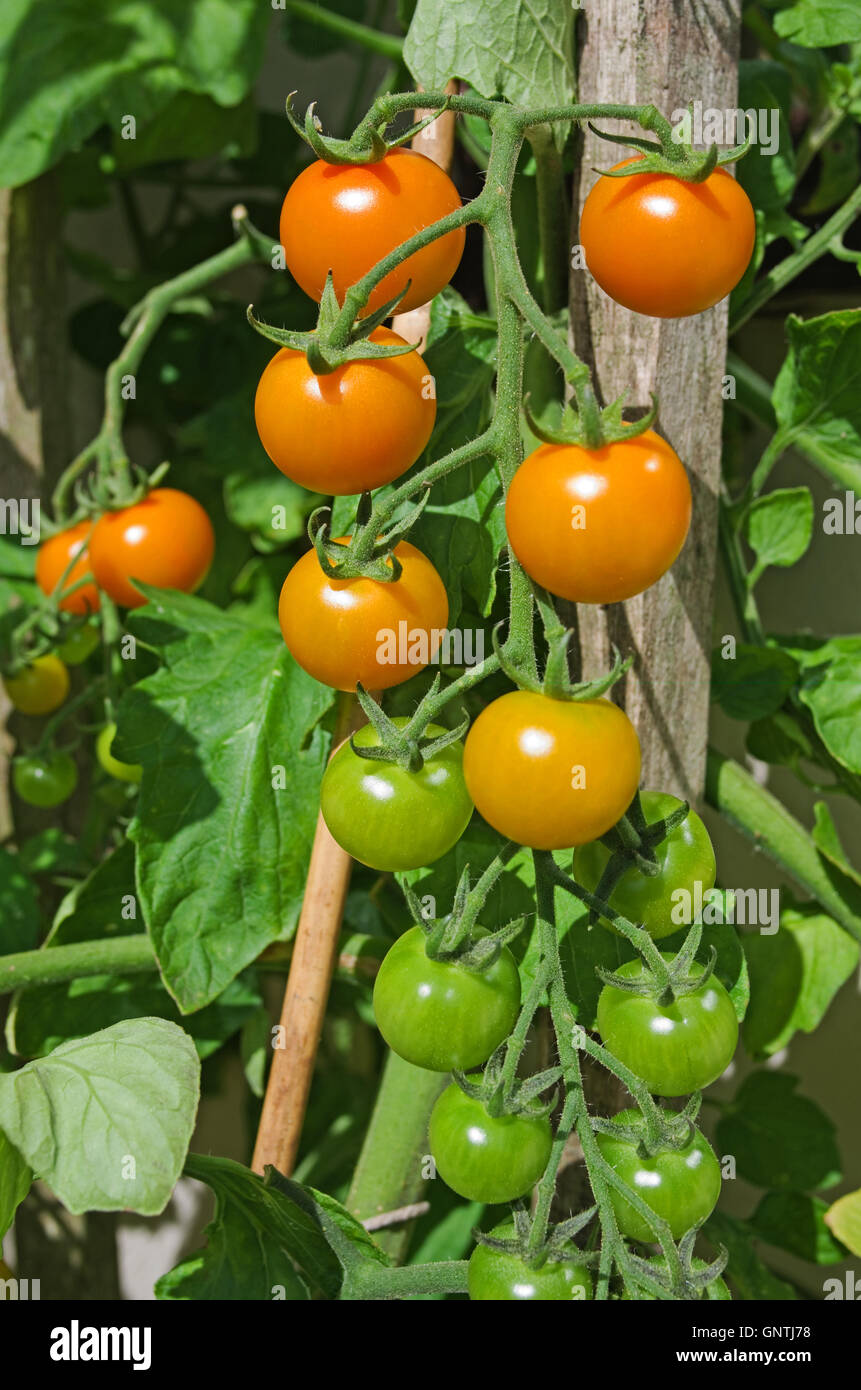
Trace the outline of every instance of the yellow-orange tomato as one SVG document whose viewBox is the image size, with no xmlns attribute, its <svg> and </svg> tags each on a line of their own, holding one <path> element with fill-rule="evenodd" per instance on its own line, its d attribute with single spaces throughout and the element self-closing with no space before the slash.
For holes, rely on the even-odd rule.
<svg viewBox="0 0 861 1390">
<path fill-rule="evenodd" d="M 301 351 L 283 348 L 270 360 L 259 382 L 255 400 L 255 422 L 264 449 L 282 473 L 308 489 L 325 494 L 350 495 L 380 487 L 398 477 L 418 459 L 432 432 L 436 407 L 433 381 L 417 351 L 386 359 L 362 359 L 349 362 L 327 374 L 316 376 Z M 377 329 L 370 341 L 387 346 L 405 341 L 390 330 Z"/>
<path fill-rule="evenodd" d="M 650 429 L 637 437 L 590 450 L 574 445 L 543 444 L 523 461 L 513 480 L 506 500 L 506 528 L 514 553 L 530 577 L 553 594 L 576 602 L 603 604 L 625 600 L 653 585 L 674 562 L 684 544 L 691 518 L 691 492 L 685 469 L 671 447 Z"/>
<path fill-rule="evenodd" d="M 134 579 L 156 587 L 192 592 L 203 582 L 210 567 L 214 552 L 214 533 L 210 520 L 200 503 L 186 493 L 170 488 L 156 488 L 141 501 L 121 510 L 107 513 L 101 517 L 92 534 L 89 550 L 92 571 L 100 588 L 116 603 L 131 609 L 143 605 L 147 600 L 134 586 Z"/>
<path fill-rule="evenodd" d="M 3 684 L 10 701 L 19 712 L 34 716 L 41 716 L 54 712 L 65 700 L 70 690 L 70 680 L 67 668 L 56 654 L 49 653 L 35 659 L 16 674 L 4 677 Z"/>
<path fill-rule="evenodd" d="M 317 301 L 321 298 L 328 272 L 332 271 L 334 291 L 340 303 L 348 289 L 386 255 L 418 232 L 462 206 L 458 191 L 448 175 L 431 160 L 415 151 L 395 148 L 374 164 L 338 165 L 319 160 L 304 169 L 293 182 L 285 198 L 280 216 L 280 236 L 288 269 L 304 291 Z M 372 292 L 366 307 L 370 312 L 393 298 L 410 281 L 410 289 L 398 307 L 399 313 L 426 303 L 448 283 L 460 261 L 466 236 L 461 227 L 430 243 L 391 271 Z"/>
<path fill-rule="evenodd" d="M 464 772 L 468 789 L 479 813 L 498 832 L 519 844 L 537 849 L 556 850 L 585 844 L 608 831 L 631 804 L 640 776 L 640 747 L 637 734 L 624 712 L 606 699 L 566 701 L 538 693 L 516 691 L 495 699 L 477 718 L 467 736 L 464 754 Z"/>
<path fill-rule="evenodd" d="M 650 173 L 616 178 L 601 176 L 585 200 L 580 222 L 580 238 L 588 269 L 602 289 L 621 305 L 644 315 L 665 318 L 688 316 L 707 309 L 728 295 L 744 274 L 754 248 L 755 218 L 749 198 L 738 182 L 723 169 L 716 169 L 701 183 L 686 182 L 667 174 Z M 623 168 L 641 157 L 635 156 L 613 167 Z"/>
<path fill-rule="evenodd" d="M 85 520 L 49 538 L 41 545 L 37 556 L 35 574 L 37 583 L 44 594 L 48 595 L 54 592 L 71 560 L 78 554 L 93 528 L 93 521 Z M 60 601 L 59 607 L 65 611 L 82 615 L 99 611 L 100 597 L 95 584 L 88 582 Z M 91 575 L 91 566 L 87 553 L 74 563 L 67 577 L 64 589 L 85 577 Z"/>
<path fill-rule="evenodd" d="M 366 578 L 339 580 L 325 575 L 313 550 L 306 553 L 288 573 L 280 594 L 279 619 L 284 640 L 294 659 L 317 680 L 336 689 L 353 690 L 359 682 L 368 690 L 389 688 L 410 678 L 425 666 L 435 653 L 448 620 L 448 602 L 444 585 L 431 562 L 411 544 L 402 540 L 393 551 L 404 568 L 398 580 L 386 583 Z"/>
</svg>

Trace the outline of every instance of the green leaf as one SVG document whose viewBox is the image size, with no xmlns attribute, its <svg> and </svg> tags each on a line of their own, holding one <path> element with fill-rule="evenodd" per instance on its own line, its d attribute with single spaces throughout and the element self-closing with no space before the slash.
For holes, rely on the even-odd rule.
<svg viewBox="0 0 861 1390">
<path fill-rule="evenodd" d="M 746 933 L 743 940 L 751 981 L 751 1003 L 743 1026 L 743 1041 L 748 1052 L 756 1056 L 770 1055 L 784 1048 L 798 1029 L 810 1033 L 818 1027 L 837 992 L 855 970 L 859 959 L 859 943 L 830 917 L 811 904 L 782 911 L 780 929 L 775 934 Z"/>
<path fill-rule="evenodd" d="M 846 1258 L 846 1248 L 832 1238 L 825 1220 L 829 1205 L 818 1197 L 799 1192 L 769 1192 L 762 1199 L 749 1221 L 750 1227 L 756 1235 L 769 1244 L 820 1265 L 833 1264 Z"/>
<path fill-rule="evenodd" d="M 793 194 L 796 180 L 794 151 L 789 119 L 792 102 L 792 84 L 790 74 L 782 64 L 765 60 L 742 60 L 739 64 L 739 108 L 746 110 L 752 109 L 769 113 L 777 112 L 777 150 L 767 155 L 764 145 L 755 143 L 736 167 L 739 182 L 748 194 L 755 208 L 767 219 L 769 215 L 785 208 Z"/>
<path fill-rule="evenodd" d="M 724 1276 L 729 1278 L 743 1301 L 790 1301 L 798 1297 L 792 1286 L 782 1280 L 767 1267 L 757 1253 L 753 1244 L 751 1227 L 748 1222 L 727 1215 L 716 1211 L 705 1224 L 704 1233 L 715 1248 L 724 1247 L 730 1256 Z"/>
<path fill-rule="evenodd" d="M 21 1155 L 0 1128 L 0 1243 L 13 1222 L 16 1210 L 29 1191 L 32 1179 L 29 1167 Z"/>
<path fill-rule="evenodd" d="M 271 11 L 254 0 L 133 0 L 108 10 L 87 0 L 67 0 L 59 7 L 50 0 L 6 0 L 0 19 L 0 182 L 13 187 L 28 181 L 56 163 L 66 151 L 76 149 L 103 123 L 118 130 L 123 117 L 131 113 L 142 128 L 180 92 L 205 93 L 221 106 L 236 106 L 249 91 L 261 64 Z"/>
<path fill-rule="evenodd" d="M 767 763 L 795 767 L 800 758 L 810 758 L 814 755 L 811 743 L 793 716 L 785 712 L 777 711 L 773 715 L 755 720 L 747 731 L 746 740 L 747 751 L 753 757 Z"/>
<path fill-rule="evenodd" d="M 31 949 L 38 943 L 41 920 L 41 913 L 35 887 L 23 869 L 20 855 L 4 847 L 0 851 L 0 955 L 10 954 Z"/>
<path fill-rule="evenodd" d="M 794 1093 L 798 1078 L 785 1073 L 761 1070 L 752 1073 L 744 1080 L 733 1102 L 722 1114 L 717 1127 L 718 1152 L 735 1156 L 738 1175 L 761 1187 L 779 1190 L 812 1190 L 829 1187 L 840 1180 L 840 1160 L 836 1146 L 834 1125 L 816 1103 Z"/>
<path fill-rule="evenodd" d="M 128 833 L 137 846 L 137 891 L 167 987 L 184 1013 L 211 1002 L 272 940 L 290 937 L 297 923 L 316 820 L 318 793 L 329 740 L 318 723 L 331 704 L 333 694 L 306 675 L 290 657 L 276 629 L 257 625 L 246 613 L 228 614 L 198 599 L 177 595 L 166 598 L 153 592 L 150 602 L 130 620 L 140 640 L 154 647 L 164 659 L 163 669 L 137 683 L 122 700 L 115 751 L 123 760 L 144 765 L 137 815 Z"/>
<path fill-rule="evenodd" d="M 763 718 L 778 711 L 798 679 L 798 666 L 791 656 L 776 648 L 762 647 L 738 643 L 733 657 L 724 657 L 719 647 L 714 650 L 712 661 L 712 695 L 729 717 L 745 721 Z"/>
<path fill-rule="evenodd" d="M 788 431 L 802 430 L 816 443 L 818 466 L 823 472 L 833 466 L 835 481 L 841 482 L 841 468 L 856 467 L 861 453 L 861 309 L 837 311 L 805 320 L 791 314 L 786 320 L 786 332 L 789 349 L 776 381 L 772 398 L 779 426 Z"/>
<path fill-rule="evenodd" d="M 269 1012 L 261 1005 L 243 1023 L 240 1038 L 240 1052 L 244 1073 L 252 1094 L 261 1099 L 264 1095 L 266 1070 L 271 1041 Z"/>
<path fill-rule="evenodd" d="M 575 82 L 572 54 L 573 7 L 548 0 L 485 0 L 479 5 L 440 5 L 437 0 L 419 0 L 404 44 L 404 60 L 415 80 L 428 89 L 442 89 L 450 78 L 461 78 L 484 97 L 503 96 L 515 104 L 531 106 L 561 105 L 574 100 Z M 554 133 L 561 145 L 565 137 L 564 126 L 559 122 Z"/>
<path fill-rule="evenodd" d="M 853 193 L 861 178 L 861 162 L 859 158 L 856 126 L 853 121 L 846 119 L 820 150 L 819 178 L 816 187 L 801 209 L 805 216 L 816 216 L 839 206 Z"/>
<path fill-rule="evenodd" d="M 124 175 L 147 165 L 173 160 L 205 159 L 215 157 L 238 158 L 252 154 L 256 144 L 256 110 L 252 99 L 248 98 L 237 105 L 226 107 L 215 102 L 210 96 L 191 92 L 181 92 L 150 120 L 138 126 L 134 140 L 123 139 L 116 130 L 112 143 L 112 157 L 116 174 Z"/>
<path fill-rule="evenodd" d="M 810 709 L 817 732 L 828 750 L 837 761 L 854 773 L 861 773 L 861 659 L 855 654 L 849 656 L 839 656 L 825 665 L 809 667 L 804 676 L 799 692 L 802 702 Z"/>
<path fill-rule="evenodd" d="M 774 28 L 778 35 L 802 47 L 820 48 L 855 42 L 861 38 L 861 14 L 854 0 L 797 0 L 796 4 L 781 10 L 774 18 Z"/>
<path fill-rule="evenodd" d="M 856 1256 L 861 1256 L 861 1188 L 845 1195 L 832 1204 L 825 1216 L 826 1223 L 837 1238 Z"/>
<path fill-rule="evenodd" d="M 187 1175 L 207 1184 L 214 1192 L 216 1201 L 214 1218 L 204 1231 L 205 1249 L 188 1257 L 156 1282 L 156 1298 L 174 1301 L 232 1300 L 241 1301 L 284 1299 L 291 1301 L 309 1300 L 310 1293 L 289 1252 L 294 1242 L 291 1226 L 293 1214 L 290 1204 L 259 1177 L 232 1160 L 190 1154 L 185 1169 Z M 330 1275 L 330 1286 L 335 1285 L 337 1266 L 333 1256 L 326 1273 Z"/>
<path fill-rule="evenodd" d="M 817 802 L 814 806 L 815 823 L 811 832 L 811 836 L 820 854 L 861 887 L 861 872 L 852 865 L 846 856 L 839 838 L 838 833 L 827 804 L 823 802 Z"/>
<path fill-rule="evenodd" d="M 806 486 L 788 489 L 779 489 L 758 498 L 752 503 L 745 521 L 746 538 L 757 556 L 757 572 L 768 566 L 790 567 L 799 561 L 809 547 L 813 531 L 813 500 Z"/>
<path fill-rule="evenodd" d="M 58 827 L 49 827 L 25 839 L 20 845 L 18 853 L 19 860 L 24 872 L 30 875 L 79 873 L 88 867 L 87 855 L 80 843 Z"/>
<path fill-rule="evenodd" d="M 16 1072 L 0 1074 L 0 1126 L 39 1179 L 44 1179 L 72 1214 L 93 1210 L 130 1210 L 153 1216 L 164 1210 L 181 1171 L 195 1119 L 199 1094 L 200 1063 L 190 1039 L 174 1024 L 155 1018 L 122 1022 L 86 1038 L 63 1044 L 48 1057 L 30 1062 Z"/>
</svg>

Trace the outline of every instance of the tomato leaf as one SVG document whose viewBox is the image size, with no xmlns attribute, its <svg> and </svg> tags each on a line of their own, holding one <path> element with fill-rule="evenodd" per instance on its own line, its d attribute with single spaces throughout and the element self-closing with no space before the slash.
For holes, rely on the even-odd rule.
<svg viewBox="0 0 861 1390">
<path fill-rule="evenodd" d="M 137 815 L 128 833 L 137 846 L 137 893 L 168 989 L 184 1014 L 209 1004 L 272 940 L 289 938 L 297 922 L 317 813 L 318 793 L 329 740 L 318 723 L 332 703 L 332 692 L 312 680 L 292 660 L 274 626 L 256 625 L 246 614 L 227 614 L 197 598 L 152 594 L 151 602 L 130 620 L 139 638 L 158 650 L 166 664 L 127 692 L 120 707 L 115 751 L 125 760 L 144 765 Z"/>
<path fill-rule="evenodd" d="M 772 399 L 779 425 L 785 430 L 802 430 L 816 441 L 817 466 L 843 487 L 854 485 L 861 453 L 861 309 L 837 311 L 805 320 L 791 314 L 785 321 L 789 349 L 775 383 Z"/>
<path fill-rule="evenodd" d="M 758 1255 L 751 1239 L 752 1233 L 749 1223 L 716 1211 L 704 1225 L 704 1233 L 715 1248 L 722 1246 L 728 1251 L 729 1261 L 723 1276 L 729 1278 L 743 1301 L 790 1301 L 799 1297 L 792 1287 L 773 1273 Z"/>
<path fill-rule="evenodd" d="M 853 973 L 859 961 L 859 943 L 830 917 L 810 904 L 782 911 L 779 932 L 769 935 L 753 932 L 744 934 L 743 943 L 751 980 L 751 1001 L 743 1029 L 743 1041 L 748 1052 L 756 1056 L 771 1055 L 786 1046 L 796 1031 L 813 1032 L 819 1025 L 837 991 Z"/>
<path fill-rule="evenodd" d="M 816 730 L 825 746 L 837 761 L 854 773 L 861 773 L 861 660 L 857 654 L 838 656 L 827 664 L 808 668 L 801 683 L 800 699 L 811 710 Z"/>
<path fill-rule="evenodd" d="M 815 48 L 854 42 L 861 39 L 861 15 L 854 0 L 830 0 L 824 5 L 821 0 L 799 0 L 790 7 L 781 9 L 774 19 L 774 27 L 777 34 L 797 45 Z"/>
<path fill-rule="evenodd" d="M 739 64 L 739 105 L 741 109 L 767 113 L 770 121 L 776 112 L 777 128 L 771 134 L 777 145 L 767 153 L 769 146 L 760 140 L 753 142 L 747 154 L 737 165 L 737 177 L 757 210 L 767 219 L 787 206 L 794 192 L 796 179 L 794 149 L 789 122 L 792 99 L 792 84 L 790 74 L 782 64 L 766 60 L 742 60 Z"/>
<path fill-rule="evenodd" d="M 714 650 L 712 660 L 712 692 L 714 698 L 729 717 L 745 721 L 763 718 L 778 711 L 798 679 L 798 667 L 792 657 L 777 648 L 760 647 L 738 644 L 734 657 L 724 657 L 720 648 Z"/>
<path fill-rule="evenodd" d="M 809 548 L 813 532 L 813 500 L 806 486 L 788 489 L 778 489 L 759 498 L 751 505 L 745 522 L 746 537 L 757 557 L 757 572 L 769 566 L 789 567 L 798 562 Z"/>
<path fill-rule="evenodd" d="M 815 803 L 814 808 L 815 821 L 811 836 L 820 854 L 841 871 L 845 875 L 861 887 L 861 872 L 852 865 L 846 856 L 830 811 L 826 803 L 820 801 Z"/>
<path fill-rule="evenodd" d="M 437 0 L 419 0 L 404 44 L 403 59 L 415 79 L 427 89 L 443 89 L 450 78 L 461 78 L 484 97 L 503 96 L 516 105 L 560 105 L 574 100 L 575 82 L 572 54 L 573 7 L 548 0 L 472 0 L 456 5 L 440 5 Z M 563 144 L 567 132 L 562 123 L 557 123 L 554 132 L 557 143 Z"/>
<path fill-rule="evenodd" d="M 779 1190 L 808 1190 L 825 1188 L 839 1181 L 841 1174 L 833 1124 L 816 1103 L 794 1093 L 799 1078 L 781 1072 L 758 1070 L 746 1077 L 732 1103 L 720 1117 L 717 1127 L 718 1154 L 732 1154 L 736 1160 L 738 1175 L 761 1187 Z"/>
<path fill-rule="evenodd" d="M 838 1199 L 828 1210 L 825 1216 L 825 1221 L 836 1237 L 856 1256 L 861 1255 L 861 1189 L 858 1189 Z"/>
<path fill-rule="evenodd" d="M 0 1243 L 12 1224 L 16 1210 L 29 1191 L 32 1179 L 30 1169 L 21 1155 L 0 1128 Z"/>
<path fill-rule="evenodd" d="M 826 1224 L 828 1204 L 818 1197 L 799 1192 L 768 1192 L 762 1199 L 749 1221 L 752 1231 L 765 1242 L 817 1264 L 831 1264 L 845 1259 L 847 1254 L 845 1247 L 833 1238 Z"/>
<path fill-rule="evenodd" d="M 23 869 L 19 854 L 3 846 L 0 850 L 0 956 L 31 949 L 36 946 L 39 937 L 41 914 L 35 886 Z"/>
<path fill-rule="evenodd" d="M 64 1043 L 47 1057 L 30 1062 L 17 1071 L 0 1075 L 0 1126 L 39 1179 L 44 1179 L 72 1214 L 95 1210 L 131 1210 L 154 1216 L 164 1210 L 181 1170 L 195 1120 L 199 1094 L 200 1063 L 190 1040 L 180 1027 L 158 1018 L 123 1021 L 86 1038 Z"/>
</svg>

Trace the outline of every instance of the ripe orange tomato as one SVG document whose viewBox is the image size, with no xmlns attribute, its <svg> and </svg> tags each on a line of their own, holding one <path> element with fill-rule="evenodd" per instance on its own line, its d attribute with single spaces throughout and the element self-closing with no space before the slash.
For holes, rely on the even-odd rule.
<svg viewBox="0 0 861 1390">
<path fill-rule="evenodd" d="M 90 534 L 93 526 L 92 521 L 85 520 L 47 539 L 40 547 L 37 555 L 35 574 L 37 583 L 44 594 L 49 595 L 54 592 L 70 561 L 78 553 Z M 95 584 L 89 583 L 82 586 L 59 603 L 61 609 L 68 612 L 84 615 L 98 611 L 100 606 L 100 597 Z M 91 574 L 91 565 L 87 553 L 74 563 L 65 583 L 65 588 Z"/>
<path fill-rule="evenodd" d="M 437 649 L 448 618 L 448 600 L 441 578 L 429 560 L 411 544 L 402 540 L 393 551 L 404 568 L 398 580 L 387 583 L 365 578 L 341 580 L 328 577 L 321 568 L 315 550 L 308 551 L 289 571 L 279 599 L 279 620 L 284 640 L 294 659 L 317 680 L 336 689 L 353 690 L 359 681 L 368 690 L 386 689 L 412 677 L 428 663 Z"/>
<path fill-rule="evenodd" d="M 685 541 L 691 517 L 691 492 L 685 469 L 671 447 L 650 429 L 637 437 L 590 450 L 574 445 L 543 444 L 525 459 L 513 478 L 506 501 L 506 528 L 513 551 L 530 577 L 553 594 L 577 602 L 604 604 L 628 599 L 653 585 L 675 561 Z"/>
<path fill-rule="evenodd" d="M 630 805 L 640 778 L 640 747 L 637 734 L 624 712 L 606 699 L 568 701 L 526 691 L 515 691 L 496 699 L 483 710 L 470 729 L 464 750 L 464 771 L 468 790 L 480 814 L 495 830 L 517 843 L 534 849 L 555 850 L 584 844 L 608 831 Z"/>
<path fill-rule="evenodd" d="M 89 553 L 93 573 L 99 586 L 116 603 L 131 609 L 143 605 L 147 600 L 133 585 L 135 579 L 154 586 L 192 592 L 203 582 L 210 567 L 214 552 L 214 533 L 210 520 L 202 506 L 186 493 L 170 488 L 156 488 L 141 501 L 119 511 L 105 513 L 97 523 L 91 539 Z"/>
<path fill-rule="evenodd" d="M 255 419 L 260 440 L 269 457 L 286 476 L 310 490 L 325 494 L 350 495 L 380 487 L 398 477 L 419 457 L 433 430 L 436 408 L 433 381 L 417 351 L 391 358 L 353 360 L 327 374 L 315 376 L 303 352 L 283 347 L 269 362 L 260 380 L 255 399 Z M 388 345 L 401 343 L 405 340 L 386 328 L 372 332 L 371 342 Z"/>
<path fill-rule="evenodd" d="M 286 194 L 280 217 L 280 235 L 288 269 L 304 291 L 317 301 L 321 298 L 328 272 L 332 270 L 334 291 L 341 303 L 347 290 L 387 254 L 416 233 L 462 206 L 459 194 L 449 176 L 427 157 L 409 149 L 394 149 L 374 164 L 337 166 L 318 159 L 299 174 Z M 370 296 L 365 309 L 370 312 L 394 297 L 411 280 L 410 289 L 397 308 L 400 313 L 426 303 L 446 285 L 459 265 L 465 242 L 464 228 L 459 228 L 436 240 L 407 259 L 385 277 Z"/>
<path fill-rule="evenodd" d="M 755 218 L 750 200 L 741 185 L 723 169 L 716 169 L 701 183 L 685 182 L 670 175 L 651 173 L 620 178 L 600 177 L 585 201 L 580 222 L 580 238 L 588 268 L 601 288 L 620 304 L 639 313 L 666 319 L 700 313 L 728 295 L 744 274 L 754 248 Z M 641 157 L 635 156 L 613 167 L 622 168 Z"/>
</svg>

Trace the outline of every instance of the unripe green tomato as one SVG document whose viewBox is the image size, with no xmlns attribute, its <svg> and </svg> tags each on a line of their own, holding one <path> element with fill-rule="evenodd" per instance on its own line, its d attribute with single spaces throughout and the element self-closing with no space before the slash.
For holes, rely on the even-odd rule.
<svg viewBox="0 0 861 1390">
<path fill-rule="evenodd" d="M 66 801 L 72 794 L 77 784 L 78 776 L 76 764 L 68 752 L 55 750 L 43 756 L 33 755 L 16 758 L 13 763 L 12 778 L 14 788 L 18 796 L 26 803 L 44 809 L 56 807 Z"/>
<path fill-rule="evenodd" d="M 142 778 L 142 766 L 125 763 L 114 757 L 110 750 L 117 731 L 116 723 L 109 723 L 103 727 L 97 738 L 96 745 L 97 759 L 104 770 L 115 779 L 129 783 L 139 783 Z"/>
<path fill-rule="evenodd" d="M 479 1244 L 473 1252 L 468 1263 L 468 1289 L 470 1301 L 583 1301 L 592 1297 L 592 1280 L 588 1269 L 574 1257 L 556 1261 L 548 1260 L 536 1269 L 518 1256 Z M 514 1223 L 508 1222 L 495 1227 L 489 1234 L 500 1239 L 512 1238 L 515 1232 Z"/>
<path fill-rule="evenodd" d="M 699 901 L 714 886 L 716 871 L 715 855 L 706 827 L 695 811 L 690 810 L 685 818 L 655 849 L 660 872 L 654 876 L 645 875 L 635 865 L 625 871 L 611 893 L 608 904 L 621 915 L 642 926 L 657 940 L 669 935 L 694 921 L 699 883 Z M 610 858 L 610 851 L 598 840 L 576 848 L 573 860 L 573 877 L 593 893 Z M 646 790 L 639 795 L 648 823 L 667 818 L 683 804 L 677 797 Z M 602 925 L 616 933 L 611 923 L 600 917 Z"/>
<path fill-rule="evenodd" d="M 67 665 L 76 666 L 81 665 L 100 644 L 100 633 L 99 628 L 89 623 L 72 628 L 62 644 L 57 648 L 57 652 L 60 657 Z"/>
<path fill-rule="evenodd" d="M 520 983 L 517 965 L 509 949 L 503 948 L 494 962 L 481 972 L 455 961 L 429 959 L 425 949 L 425 932 L 417 925 L 402 935 L 386 954 L 376 979 L 373 998 L 377 1025 L 390 1048 L 411 1064 L 435 1071 L 465 1070 L 482 1064 L 509 1034 L 519 1013 Z"/>
<path fill-rule="evenodd" d="M 430 1148 L 439 1176 L 460 1196 L 487 1204 L 508 1202 L 525 1195 L 540 1179 L 548 1163 L 552 1146 L 552 1129 L 547 1115 L 511 1114 L 491 1116 L 481 1101 L 467 1095 L 453 1082 L 439 1096 L 432 1111 L 429 1126 Z"/>
<path fill-rule="evenodd" d="M 721 1170 L 715 1154 L 699 1130 L 694 1129 L 691 1143 L 680 1149 L 663 1148 L 652 1156 L 643 1156 L 636 1145 L 622 1137 L 599 1132 L 595 1136 L 600 1152 L 607 1163 L 656 1215 L 667 1222 L 674 1238 L 678 1239 L 693 1226 L 705 1220 L 713 1210 L 721 1193 Z M 621 1233 L 640 1242 L 650 1243 L 657 1240 L 653 1228 L 621 1193 L 612 1187 L 610 1198 Z M 638 1110 L 627 1110 L 611 1117 L 613 1123 L 630 1125 L 642 1119 Z"/>
</svg>

